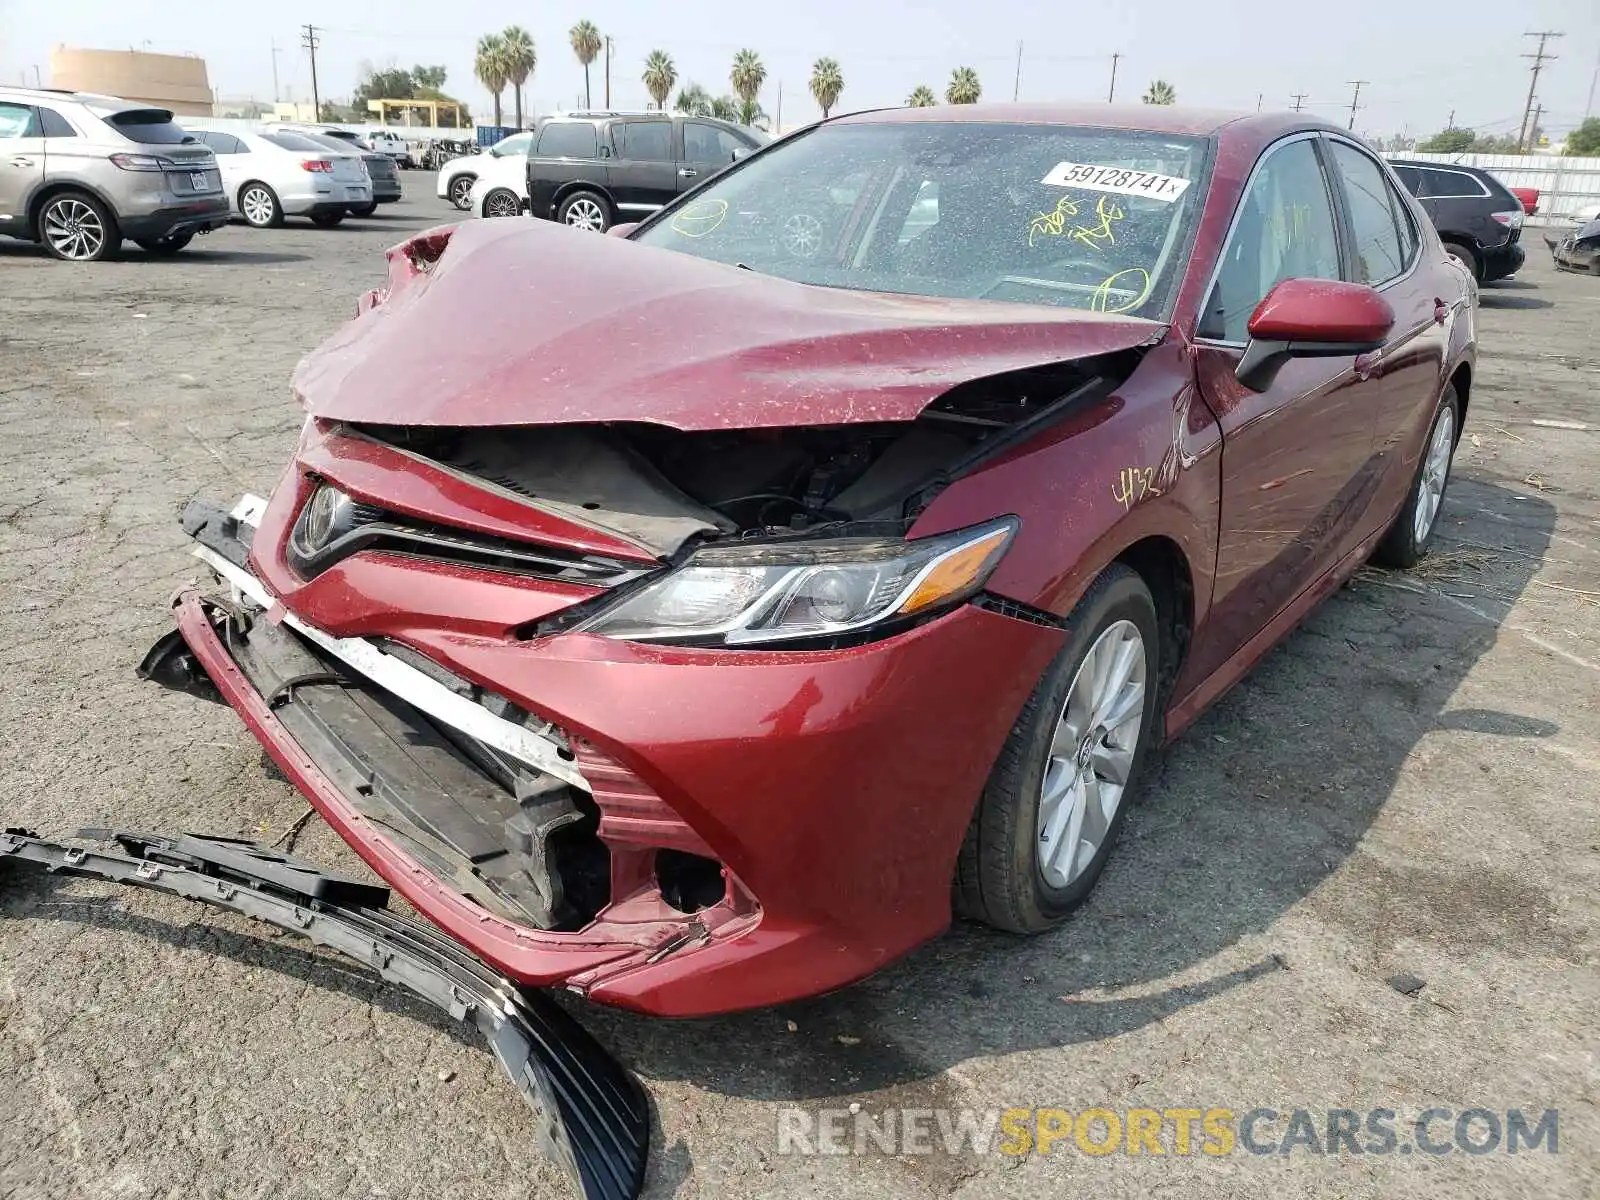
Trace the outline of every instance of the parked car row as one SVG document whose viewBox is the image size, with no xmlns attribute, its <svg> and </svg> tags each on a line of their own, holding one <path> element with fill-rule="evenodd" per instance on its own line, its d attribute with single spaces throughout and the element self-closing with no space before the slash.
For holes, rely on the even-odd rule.
<svg viewBox="0 0 1600 1200">
<path fill-rule="evenodd" d="M 370 144 L 347 131 L 287 125 L 256 133 L 184 130 L 168 111 L 110 97 L 48 89 L 0 88 L 0 234 L 40 243 L 55 258 L 95 262 L 115 254 L 126 239 L 152 253 L 172 254 L 236 216 L 257 228 L 281 225 L 288 216 L 304 216 L 320 226 L 337 226 L 347 215 L 366 216 L 403 196 L 397 166 L 406 144 L 396 137 Z"/>
<path fill-rule="evenodd" d="M 763 131 L 716 119 L 659 113 L 621 113 L 607 110 L 572 113 L 543 121 L 537 130 L 511 136 L 481 154 L 449 162 L 438 172 L 437 195 L 478 216 L 514 216 L 523 212 L 588 230 L 603 231 L 620 221 L 636 220 L 659 210 L 686 190 L 771 141 Z"/>
</svg>

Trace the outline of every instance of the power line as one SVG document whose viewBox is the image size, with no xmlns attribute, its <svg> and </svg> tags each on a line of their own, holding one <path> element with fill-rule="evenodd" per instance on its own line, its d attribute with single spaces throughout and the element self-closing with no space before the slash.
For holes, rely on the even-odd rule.
<svg viewBox="0 0 1600 1200">
<path fill-rule="evenodd" d="M 1293 111 L 1299 112 L 1303 110 L 1305 100 L 1309 93 L 1293 93 L 1294 104 L 1292 105 Z"/>
<path fill-rule="evenodd" d="M 1545 45 L 1549 39 L 1564 36 L 1560 31 L 1530 31 L 1523 36 L 1528 37 L 1535 37 L 1539 39 L 1537 51 L 1533 54 L 1524 54 L 1520 56 L 1533 60 L 1529 89 L 1517 142 L 1519 152 L 1523 151 L 1528 135 L 1528 125 L 1533 106 L 1538 77 L 1545 61 L 1554 60 L 1557 56 L 1545 54 Z"/>
<path fill-rule="evenodd" d="M 306 24 L 302 29 L 302 45 L 309 54 L 310 64 L 314 119 L 320 119 L 321 110 L 316 68 L 316 51 L 320 43 L 317 28 L 311 24 Z"/>
<path fill-rule="evenodd" d="M 1359 108 L 1359 98 L 1361 86 L 1371 81 L 1362 80 L 1350 81 L 1354 89 L 1350 109 L 1349 122 L 1347 128 L 1353 132 L 1356 115 Z"/>
</svg>

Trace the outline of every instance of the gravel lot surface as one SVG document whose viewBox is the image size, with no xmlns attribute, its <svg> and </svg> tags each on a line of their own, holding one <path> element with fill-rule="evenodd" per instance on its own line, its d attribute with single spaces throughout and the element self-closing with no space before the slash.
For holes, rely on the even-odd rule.
<svg viewBox="0 0 1600 1200">
<path fill-rule="evenodd" d="M 1600 1173 L 1595 959 L 1600 846 L 1600 279 L 1554 274 L 1536 237 L 1522 278 L 1483 291 L 1479 377 L 1435 556 L 1411 576 L 1365 570 L 1170 751 L 1090 904 L 1065 929 L 1030 941 L 962 928 L 857 988 L 784 1010 L 675 1025 L 584 1007 L 584 1021 L 644 1078 L 658 1106 L 650 1196 L 1299 1196 L 1594 1197 Z M 62 835 L 87 824 L 279 838 L 305 809 L 231 713 L 137 683 L 132 666 L 168 624 L 166 597 L 196 571 L 175 518 L 187 498 L 270 491 L 301 423 L 286 386 L 294 361 L 350 314 L 357 292 L 380 282 L 384 247 L 451 214 L 422 173 L 406 174 L 408 201 L 337 229 L 224 230 L 177 257 L 69 267 L 19 243 L 0 242 L 0 822 Z M 533 1146 L 531 1117 L 475 1038 L 375 978 L 243 919 L 158 896 L 16 872 L 0 876 L 0 1197 L 517 1197 L 567 1194 Z M 1066 1141 L 1049 1154 L 778 1156 L 777 1106 L 818 1109 L 854 1101 L 866 1108 L 972 1106 L 1310 1108 L 1560 1110 L 1559 1153 L 1088 1157 Z M 315 860 L 360 872 L 360 862 L 318 821 L 296 847 Z M 1402 973 L 1425 982 L 1414 997 L 1385 982 Z"/>
</svg>

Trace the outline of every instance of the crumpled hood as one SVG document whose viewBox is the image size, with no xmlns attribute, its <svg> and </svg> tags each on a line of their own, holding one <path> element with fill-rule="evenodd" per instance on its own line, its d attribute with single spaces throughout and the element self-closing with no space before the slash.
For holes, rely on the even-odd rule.
<svg viewBox="0 0 1600 1200">
<path fill-rule="evenodd" d="M 401 425 L 476 426 L 635 421 L 696 430 L 911 420 L 938 395 L 966 379 L 1131 348 L 1157 339 L 1165 326 L 1138 318 L 1031 305 L 884 295 L 807 286 L 681 254 L 533 220 L 499 218 L 428 231 L 390 251 L 389 288 L 369 295 L 358 317 L 300 363 L 292 382 L 298 399 L 317 418 Z"/>
</svg>

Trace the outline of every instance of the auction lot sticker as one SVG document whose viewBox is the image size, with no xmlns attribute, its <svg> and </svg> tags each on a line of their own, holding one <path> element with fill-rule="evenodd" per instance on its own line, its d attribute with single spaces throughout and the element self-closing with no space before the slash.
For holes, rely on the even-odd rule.
<svg viewBox="0 0 1600 1200">
<path fill-rule="evenodd" d="M 1123 168 L 1060 162 L 1040 181 L 1046 185 L 1068 187 L 1133 196 L 1144 196 L 1170 203 L 1179 198 L 1191 183 L 1189 179 Z"/>
</svg>

